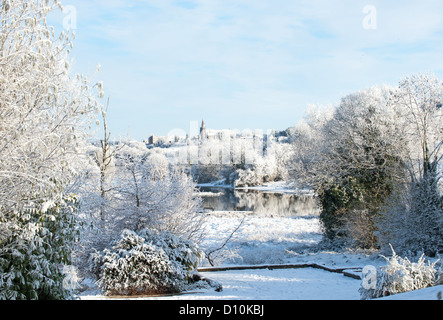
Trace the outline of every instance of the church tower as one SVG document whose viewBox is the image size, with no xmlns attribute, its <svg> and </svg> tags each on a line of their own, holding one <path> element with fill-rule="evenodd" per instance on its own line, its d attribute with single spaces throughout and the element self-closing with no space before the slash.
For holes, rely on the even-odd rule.
<svg viewBox="0 0 443 320">
<path fill-rule="evenodd" d="M 200 129 L 200 139 L 202 140 L 206 140 L 207 138 L 207 136 L 205 124 L 203 119 L 202 122 Z"/>
</svg>

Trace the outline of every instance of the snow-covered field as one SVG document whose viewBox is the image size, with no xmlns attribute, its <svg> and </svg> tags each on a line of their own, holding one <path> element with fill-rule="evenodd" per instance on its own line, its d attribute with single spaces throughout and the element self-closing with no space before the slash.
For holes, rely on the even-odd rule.
<svg viewBox="0 0 443 320">
<path fill-rule="evenodd" d="M 344 268 L 362 268 L 367 265 L 384 265 L 384 260 L 373 255 L 351 252 L 316 251 L 312 249 L 321 239 L 321 231 L 318 217 L 280 218 L 265 218 L 248 215 L 223 250 L 217 251 L 218 255 L 215 260 L 218 266 L 258 265 L 269 264 L 317 264 L 331 269 Z M 314 268 L 303 268 L 299 269 L 262 269 L 234 270 L 214 272 L 200 272 L 204 276 L 218 282 L 224 287 L 220 293 L 211 288 L 198 289 L 181 295 L 154 297 L 141 297 L 132 299 L 160 300 L 360 300 L 360 295 L 358 291 L 362 281 L 344 275 Z M 207 223 L 207 239 L 201 244 L 204 249 L 216 248 L 241 224 L 244 214 L 236 212 L 220 212 L 209 215 Z M 418 291 L 392 296 L 385 299 L 436 300 L 439 292 L 443 293 L 443 285 Z M 110 299 L 101 295 L 95 290 L 83 292 L 80 298 L 84 300 Z M 206 260 L 201 267 L 208 267 Z"/>
<path fill-rule="evenodd" d="M 244 214 L 236 212 L 220 212 L 209 215 L 207 223 L 207 235 L 206 240 L 202 243 L 202 247 L 208 249 L 217 247 L 243 222 L 240 227 L 233 235 L 226 247 L 217 252 L 220 256 L 217 263 L 225 265 L 236 264 L 254 264 L 273 263 L 273 264 L 290 262 L 290 258 L 294 256 L 288 252 L 296 249 L 302 251 L 317 244 L 321 239 L 321 232 L 318 217 L 281 218 L 283 217 L 270 218 L 262 217 L 255 217 L 249 214 Z"/>
</svg>

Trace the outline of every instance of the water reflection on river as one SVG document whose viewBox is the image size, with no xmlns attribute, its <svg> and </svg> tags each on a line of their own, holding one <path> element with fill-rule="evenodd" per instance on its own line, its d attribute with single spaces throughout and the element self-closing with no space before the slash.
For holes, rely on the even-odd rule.
<svg viewBox="0 0 443 320">
<path fill-rule="evenodd" d="M 285 217 L 318 215 L 319 213 L 315 197 L 308 195 L 300 195 L 285 193 L 267 192 L 256 190 L 238 190 L 230 188 L 224 188 L 202 187 L 200 190 L 203 196 L 203 206 L 206 211 L 253 211 L 255 215 L 264 216 Z"/>
</svg>

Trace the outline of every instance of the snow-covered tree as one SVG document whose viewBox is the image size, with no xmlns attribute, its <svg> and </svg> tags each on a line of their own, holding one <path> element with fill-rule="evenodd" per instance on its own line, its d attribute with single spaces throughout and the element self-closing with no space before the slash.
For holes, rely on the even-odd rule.
<svg viewBox="0 0 443 320">
<path fill-rule="evenodd" d="M 318 183 L 325 179 L 325 170 L 320 170 L 321 158 L 323 156 L 324 142 L 323 144 L 324 136 L 322 130 L 328 121 L 332 118 L 334 109 L 332 106 L 321 106 L 309 105 L 308 109 L 305 116 L 295 127 L 291 128 L 289 139 L 292 146 L 293 146 L 291 164 L 292 164 L 291 177 L 299 186 L 308 186 L 315 189 Z"/>
<path fill-rule="evenodd" d="M 275 155 L 271 155 L 273 156 L 257 157 L 252 164 L 246 165 L 246 169 L 240 169 L 236 170 L 237 178 L 234 183 L 234 186 L 239 187 L 258 186 L 268 182 L 279 181 L 283 180 L 286 176 L 285 172 L 285 167 L 278 165 Z"/>
<path fill-rule="evenodd" d="M 62 7 L 58 1 L 24 0 L 2 1 L 0 8 L 0 218 L 0 298 L 12 299 L 66 298 L 69 294 L 61 285 L 63 278 L 57 266 L 70 263 L 70 252 L 75 231 L 72 212 L 76 207 L 70 196 L 65 193 L 75 174 L 74 164 L 79 154 L 79 148 L 84 137 L 84 131 L 90 124 L 91 114 L 100 108 L 88 79 L 81 76 L 71 77 L 68 57 L 72 44 L 72 34 L 63 31 L 58 38 L 54 33 L 54 29 L 46 24 L 46 16 L 51 10 Z M 101 84 L 95 88 L 102 90 Z"/>
<path fill-rule="evenodd" d="M 78 194 L 82 197 L 81 215 L 85 226 L 92 227 L 83 229 L 81 242 L 76 253 L 79 257 L 77 261 L 83 275 L 90 274 L 88 260 L 94 252 L 101 252 L 106 248 L 110 248 L 112 242 L 119 237 L 123 230 L 130 230 L 137 232 L 143 229 L 160 232 L 166 232 L 197 242 L 201 240 L 204 233 L 203 222 L 205 216 L 201 213 L 200 206 L 201 201 L 193 181 L 183 170 L 181 166 L 170 162 L 161 149 L 148 149 L 145 143 L 133 140 L 126 141 L 93 143 L 89 148 L 90 161 L 84 169 L 84 173 L 77 185 Z M 107 159 L 108 166 L 100 166 L 102 159 Z M 104 200 L 102 190 L 107 190 Z"/>
<path fill-rule="evenodd" d="M 288 178 L 288 164 L 291 152 L 290 144 L 277 142 L 274 136 L 272 133 L 265 135 L 257 135 L 255 134 L 244 143 L 244 161 L 239 169 L 236 170 L 236 178 L 233 184 L 237 187 L 258 186 L 268 182 L 283 181 Z"/>
<path fill-rule="evenodd" d="M 291 140 L 294 146 L 294 170 L 302 182 L 310 185 L 318 192 L 321 209 L 321 217 L 327 238 L 350 237 L 359 246 L 388 246 L 391 242 L 400 250 L 424 251 L 428 254 L 434 254 L 443 247 L 442 230 L 442 200 L 441 183 L 443 148 L 443 132 L 442 83 L 433 75 L 416 75 L 401 81 L 398 88 L 375 87 L 346 96 L 332 112 L 311 112 L 306 121 L 292 130 Z"/>
<path fill-rule="evenodd" d="M 169 167 L 169 162 L 165 155 L 160 152 L 155 151 L 150 153 L 147 157 L 146 162 L 150 169 L 150 173 L 153 179 L 156 180 L 161 180 L 165 178 L 169 175 L 170 172 Z"/>
<path fill-rule="evenodd" d="M 108 194 L 112 191 L 112 187 L 110 181 L 112 177 L 115 165 L 114 162 L 115 154 L 117 150 L 112 146 L 110 138 L 111 137 L 111 133 L 108 128 L 106 120 L 107 113 L 109 105 L 109 97 L 108 99 L 108 105 L 106 109 L 102 110 L 102 118 L 104 135 L 100 142 L 100 148 L 94 152 L 93 157 L 94 160 L 99 169 L 100 179 L 99 178 L 100 199 L 100 220 L 105 223 L 107 219 L 107 215 L 106 211 L 108 199 L 109 198 Z"/>
<path fill-rule="evenodd" d="M 75 193 L 78 197 L 80 210 L 78 215 L 79 221 L 82 225 L 80 241 L 76 245 L 74 256 L 75 265 L 82 276 L 87 276 L 89 272 L 89 258 L 92 252 L 96 250 L 100 251 L 109 246 L 110 242 L 115 239 L 116 233 L 114 229 L 115 225 L 115 221 L 118 216 L 114 199 L 117 194 L 114 181 L 117 174 L 115 163 L 115 155 L 119 148 L 117 144 L 110 139 L 111 135 L 106 120 L 107 108 L 102 110 L 103 138 L 98 141 L 88 142 L 83 143 L 82 152 L 85 156 L 84 161 L 79 162 L 77 168 L 78 175 L 70 188 L 71 192 Z"/>
<path fill-rule="evenodd" d="M 443 248 L 443 200 L 442 191 L 439 185 L 442 175 L 443 143 L 443 83 L 433 75 L 416 75 L 401 81 L 390 102 L 388 107 L 397 109 L 401 114 L 398 121 L 403 123 L 407 155 L 404 159 L 409 178 L 404 188 L 394 195 L 389 206 L 385 207 L 384 218 L 380 222 L 380 236 L 383 245 L 393 244 L 397 250 L 414 252 L 423 251 L 429 255 L 434 255 Z"/>
<path fill-rule="evenodd" d="M 373 233 L 374 216 L 377 215 L 386 198 L 390 194 L 394 184 L 403 178 L 401 158 L 401 136 L 395 135 L 398 129 L 395 112 L 386 108 L 390 95 L 390 88 L 374 87 L 351 94 L 341 99 L 340 104 L 334 109 L 332 114 L 319 115 L 312 113 L 301 137 L 294 139 L 299 149 L 294 153 L 298 156 L 295 162 L 302 171 L 306 181 L 317 191 L 321 208 L 321 219 L 325 229 L 325 236 L 329 239 L 335 239 L 339 237 L 351 238 L 357 246 L 370 247 L 375 245 L 376 239 Z"/>
<path fill-rule="evenodd" d="M 398 88 L 393 93 L 389 103 L 389 107 L 398 110 L 405 128 L 409 153 L 408 160 L 408 167 L 411 179 L 414 183 L 422 178 L 427 179 L 430 175 L 441 174 L 441 169 L 439 166 L 443 158 L 443 82 L 433 75 L 428 75 L 418 74 L 400 81 Z"/>
<path fill-rule="evenodd" d="M 174 167 L 166 168 L 164 157 L 158 154 L 151 154 L 138 150 L 122 148 L 117 163 L 120 173 L 116 181 L 118 185 L 118 202 L 124 227 L 137 231 L 143 229 L 150 229 L 160 231 L 166 231 L 188 238 L 197 239 L 201 236 L 203 219 L 203 215 L 199 212 L 200 200 L 196 193 L 195 184 L 181 169 Z"/>
</svg>

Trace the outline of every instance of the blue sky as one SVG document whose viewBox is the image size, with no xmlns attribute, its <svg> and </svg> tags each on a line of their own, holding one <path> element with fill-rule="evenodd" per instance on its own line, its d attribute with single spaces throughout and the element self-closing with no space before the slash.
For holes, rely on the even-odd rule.
<svg viewBox="0 0 443 320">
<path fill-rule="evenodd" d="M 283 130 L 296 124 L 302 117 L 309 104 L 335 104 L 343 95 L 378 84 L 396 84 L 403 77 L 420 72 L 432 72 L 443 79 L 443 0 L 328 1 L 318 0 L 97 0 L 66 0 L 61 3 L 76 10 L 76 37 L 71 57 L 74 71 L 88 75 L 104 82 L 105 95 L 110 97 L 108 120 L 113 136 L 129 137 L 141 140 L 146 139 L 152 134 L 164 135 L 177 128 L 189 133 L 191 121 L 205 120 L 207 127 L 215 129 L 272 129 Z M 376 10 L 376 29 L 368 29 L 363 22 L 369 15 L 362 10 L 369 5 Z M 67 16 L 67 12 L 50 17 L 50 22 L 60 25 Z M 97 64 L 101 64 L 101 73 L 94 75 Z"/>
</svg>

